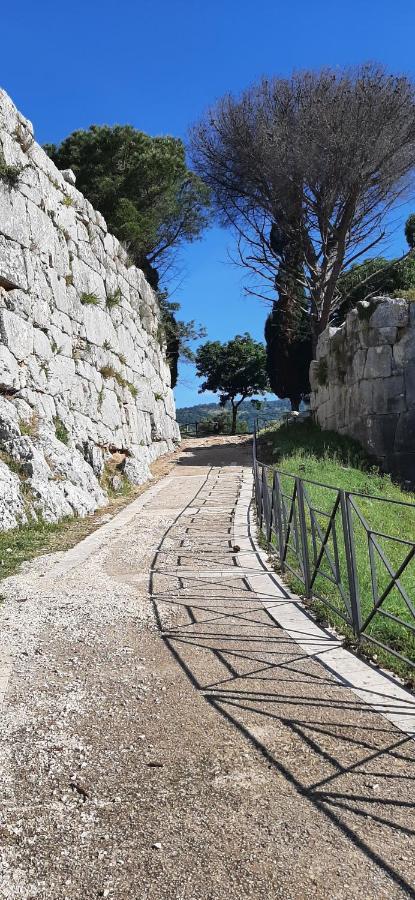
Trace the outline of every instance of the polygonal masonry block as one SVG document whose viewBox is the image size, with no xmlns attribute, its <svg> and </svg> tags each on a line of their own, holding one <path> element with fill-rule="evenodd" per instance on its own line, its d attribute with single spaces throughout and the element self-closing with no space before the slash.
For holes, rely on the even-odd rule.
<svg viewBox="0 0 415 900">
<path fill-rule="evenodd" d="M 385 378 L 391 375 L 392 369 L 392 350 L 390 346 L 381 346 L 381 347 L 368 348 L 366 363 L 364 369 L 364 377 L 368 379 Z"/>
<path fill-rule="evenodd" d="M 6 309 L 0 309 L 0 333 L 2 341 L 17 360 L 21 362 L 33 353 L 33 325 L 14 313 Z"/>
</svg>

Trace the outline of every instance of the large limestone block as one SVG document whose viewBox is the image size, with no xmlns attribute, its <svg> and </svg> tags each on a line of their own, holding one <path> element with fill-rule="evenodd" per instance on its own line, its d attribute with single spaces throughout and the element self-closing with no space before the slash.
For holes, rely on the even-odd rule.
<svg viewBox="0 0 415 900">
<path fill-rule="evenodd" d="M 123 472 L 129 482 L 135 485 L 140 485 L 144 483 L 152 477 L 147 460 L 143 458 L 135 457 L 127 457 L 125 463 Z"/>
<path fill-rule="evenodd" d="M 366 376 L 367 352 L 368 352 L 364 347 L 359 347 L 352 358 L 351 363 L 347 371 L 347 380 L 352 384 L 359 382 L 364 378 L 371 376 Z"/>
<path fill-rule="evenodd" d="M 409 321 L 409 306 L 408 301 L 401 299 L 383 299 L 381 298 L 370 317 L 370 328 L 385 328 L 396 327 L 401 328 L 407 325 Z M 373 304 L 377 302 L 379 298 L 374 298 Z"/>
<path fill-rule="evenodd" d="M 11 471 L 4 462 L 0 459 L 0 530 L 5 531 L 15 528 L 27 521 L 24 503 L 21 491 L 21 484 L 17 475 Z"/>
<path fill-rule="evenodd" d="M 24 251 L 18 243 L 9 240 L 0 233 L 0 288 L 5 287 L 8 289 L 15 288 L 28 289 L 28 279 Z"/>
<path fill-rule="evenodd" d="M 104 388 L 101 404 L 101 418 L 104 425 L 107 426 L 110 431 L 114 431 L 122 426 L 120 407 L 116 393 L 108 388 Z"/>
<path fill-rule="evenodd" d="M 406 407 L 405 394 L 405 385 L 403 375 L 401 374 L 382 379 L 376 379 L 371 382 L 372 386 L 372 405 L 369 411 L 381 414 L 399 412 L 403 411 Z"/>
<path fill-rule="evenodd" d="M 27 213 L 27 204 L 25 199 L 17 188 L 10 187 L 4 180 L 0 179 L 0 207 L 1 211 L 0 226 L 0 231 L 3 236 L 27 248 L 31 245 L 30 223 Z"/>
<path fill-rule="evenodd" d="M 399 368 L 405 369 L 409 365 L 415 363 L 415 329 L 412 328 L 405 331 L 401 338 L 395 344 L 393 348 L 393 357 L 395 365 Z"/>
<path fill-rule="evenodd" d="M 31 321 L 33 320 L 33 299 L 30 293 L 20 290 L 13 290 L 11 291 L 3 291 L 4 306 L 23 319 Z"/>
<path fill-rule="evenodd" d="M 105 297 L 105 287 L 103 278 L 100 274 L 80 259 L 74 257 L 72 261 L 72 282 L 79 299 L 83 293 L 88 294 L 95 294 L 102 305 Z"/>
<path fill-rule="evenodd" d="M 369 348 L 367 352 L 367 357 L 364 369 L 364 377 L 369 379 L 384 378 L 388 378 L 392 372 L 392 350 L 390 346 L 378 346 L 380 347 Z"/>
<path fill-rule="evenodd" d="M 0 309 L 0 333 L 2 341 L 18 361 L 24 361 L 33 351 L 33 325 L 9 310 L 5 309 Z"/>
<path fill-rule="evenodd" d="M 372 347 L 383 345 L 392 345 L 396 342 L 398 328 L 395 326 L 385 326 L 387 327 L 371 328 L 367 329 L 365 336 L 367 346 Z"/>
<path fill-rule="evenodd" d="M 90 306 L 84 306 L 84 325 L 86 338 L 91 343 L 102 347 L 106 341 L 113 348 L 117 348 L 117 335 L 109 315 L 107 312 L 97 306 Z"/>
<path fill-rule="evenodd" d="M 21 385 L 19 368 L 15 358 L 10 352 L 6 346 L 0 344 L 0 390 L 18 390 Z"/>
<path fill-rule="evenodd" d="M 34 328 L 33 335 L 33 351 L 35 356 L 41 361 L 46 360 L 46 361 L 51 359 L 53 355 L 52 347 L 48 337 L 42 329 L 38 328 Z"/>
<path fill-rule="evenodd" d="M 75 363 L 73 359 L 59 354 L 54 356 L 50 361 L 49 365 L 48 380 L 48 392 L 52 397 L 63 393 L 70 392 L 74 380 L 76 376 Z"/>
</svg>

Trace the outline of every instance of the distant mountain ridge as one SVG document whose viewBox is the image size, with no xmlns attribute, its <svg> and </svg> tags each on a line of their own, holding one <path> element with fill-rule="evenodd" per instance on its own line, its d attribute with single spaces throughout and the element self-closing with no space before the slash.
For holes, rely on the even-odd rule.
<svg viewBox="0 0 415 900">
<path fill-rule="evenodd" d="M 260 409 L 256 409 L 249 399 L 242 402 L 239 408 L 239 414 L 238 418 L 245 420 L 250 430 L 257 418 L 261 425 L 277 420 L 287 411 L 291 409 L 290 401 L 286 400 L 275 399 L 271 401 L 262 401 Z M 176 409 L 176 415 L 179 425 L 183 425 L 202 421 L 210 417 L 215 413 L 220 411 L 221 407 L 216 403 L 208 403 L 185 407 Z M 230 409 L 228 404 L 225 409 Z"/>
</svg>

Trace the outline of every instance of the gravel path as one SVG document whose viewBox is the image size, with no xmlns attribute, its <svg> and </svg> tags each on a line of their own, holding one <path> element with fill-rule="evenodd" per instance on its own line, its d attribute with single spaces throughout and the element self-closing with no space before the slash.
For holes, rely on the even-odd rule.
<svg viewBox="0 0 415 900">
<path fill-rule="evenodd" d="M 130 507 L 130 523 L 94 533 L 92 553 L 68 567 L 69 553 L 41 558 L 4 584 L 0 619 L 3 653 L 13 658 L 13 670 L 0 716 L 2 800 L 0 808 L 1 900 L 87 900 L 104 897 L 120 900 L 210 900 L 328 898 L 332 900 L 380 900 L 415 896 L 414 817 L 413 813 L 414 743 L 337 682 L 317 660 L 306 656 L 295 642 L 273 622 L 242 573 L 250 561 L 233 546 L 232 513 L 249 463 L 249 447 L 241 440 L 186 442 L 175 470 Z"/>
</svg>

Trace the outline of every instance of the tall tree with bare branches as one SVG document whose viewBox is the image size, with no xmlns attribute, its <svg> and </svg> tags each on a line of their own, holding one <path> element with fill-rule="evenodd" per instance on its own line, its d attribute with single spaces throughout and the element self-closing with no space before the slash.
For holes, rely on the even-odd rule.
<svg viewBox="0 0 415 900">
<path fill-rule="evenodd" d="M 349 266 L 365 255 L 384 239 L 386 214 L 410 191 L 415 167 L 415 86 L 409 78 L 390 74 L 377 64 L 368 64 L 353 70 L 328 70 L 295 73 L 291 78 L 264 79 L 237 98 L 225 95 L 192 131 L 191 138 L 193 160 L 197 172 L 211 188 L 220 217 L 237 230 L 239 259 L 256 275 L 268 281 L 267 299 L 272 299 L 276 278 L 282 265 L 287 275 L 291 257 L 295 260 L 291 273 L 305 291 L 292 294 L 310 316 L 314 343 L 344 300 L 338 289 L 338 279 Z M 285 239 L 275 243 L 272 237 L 276 232 Z M 294 253 L 286 254 L 287 243 L 296 249 Z"/>
</svg>

